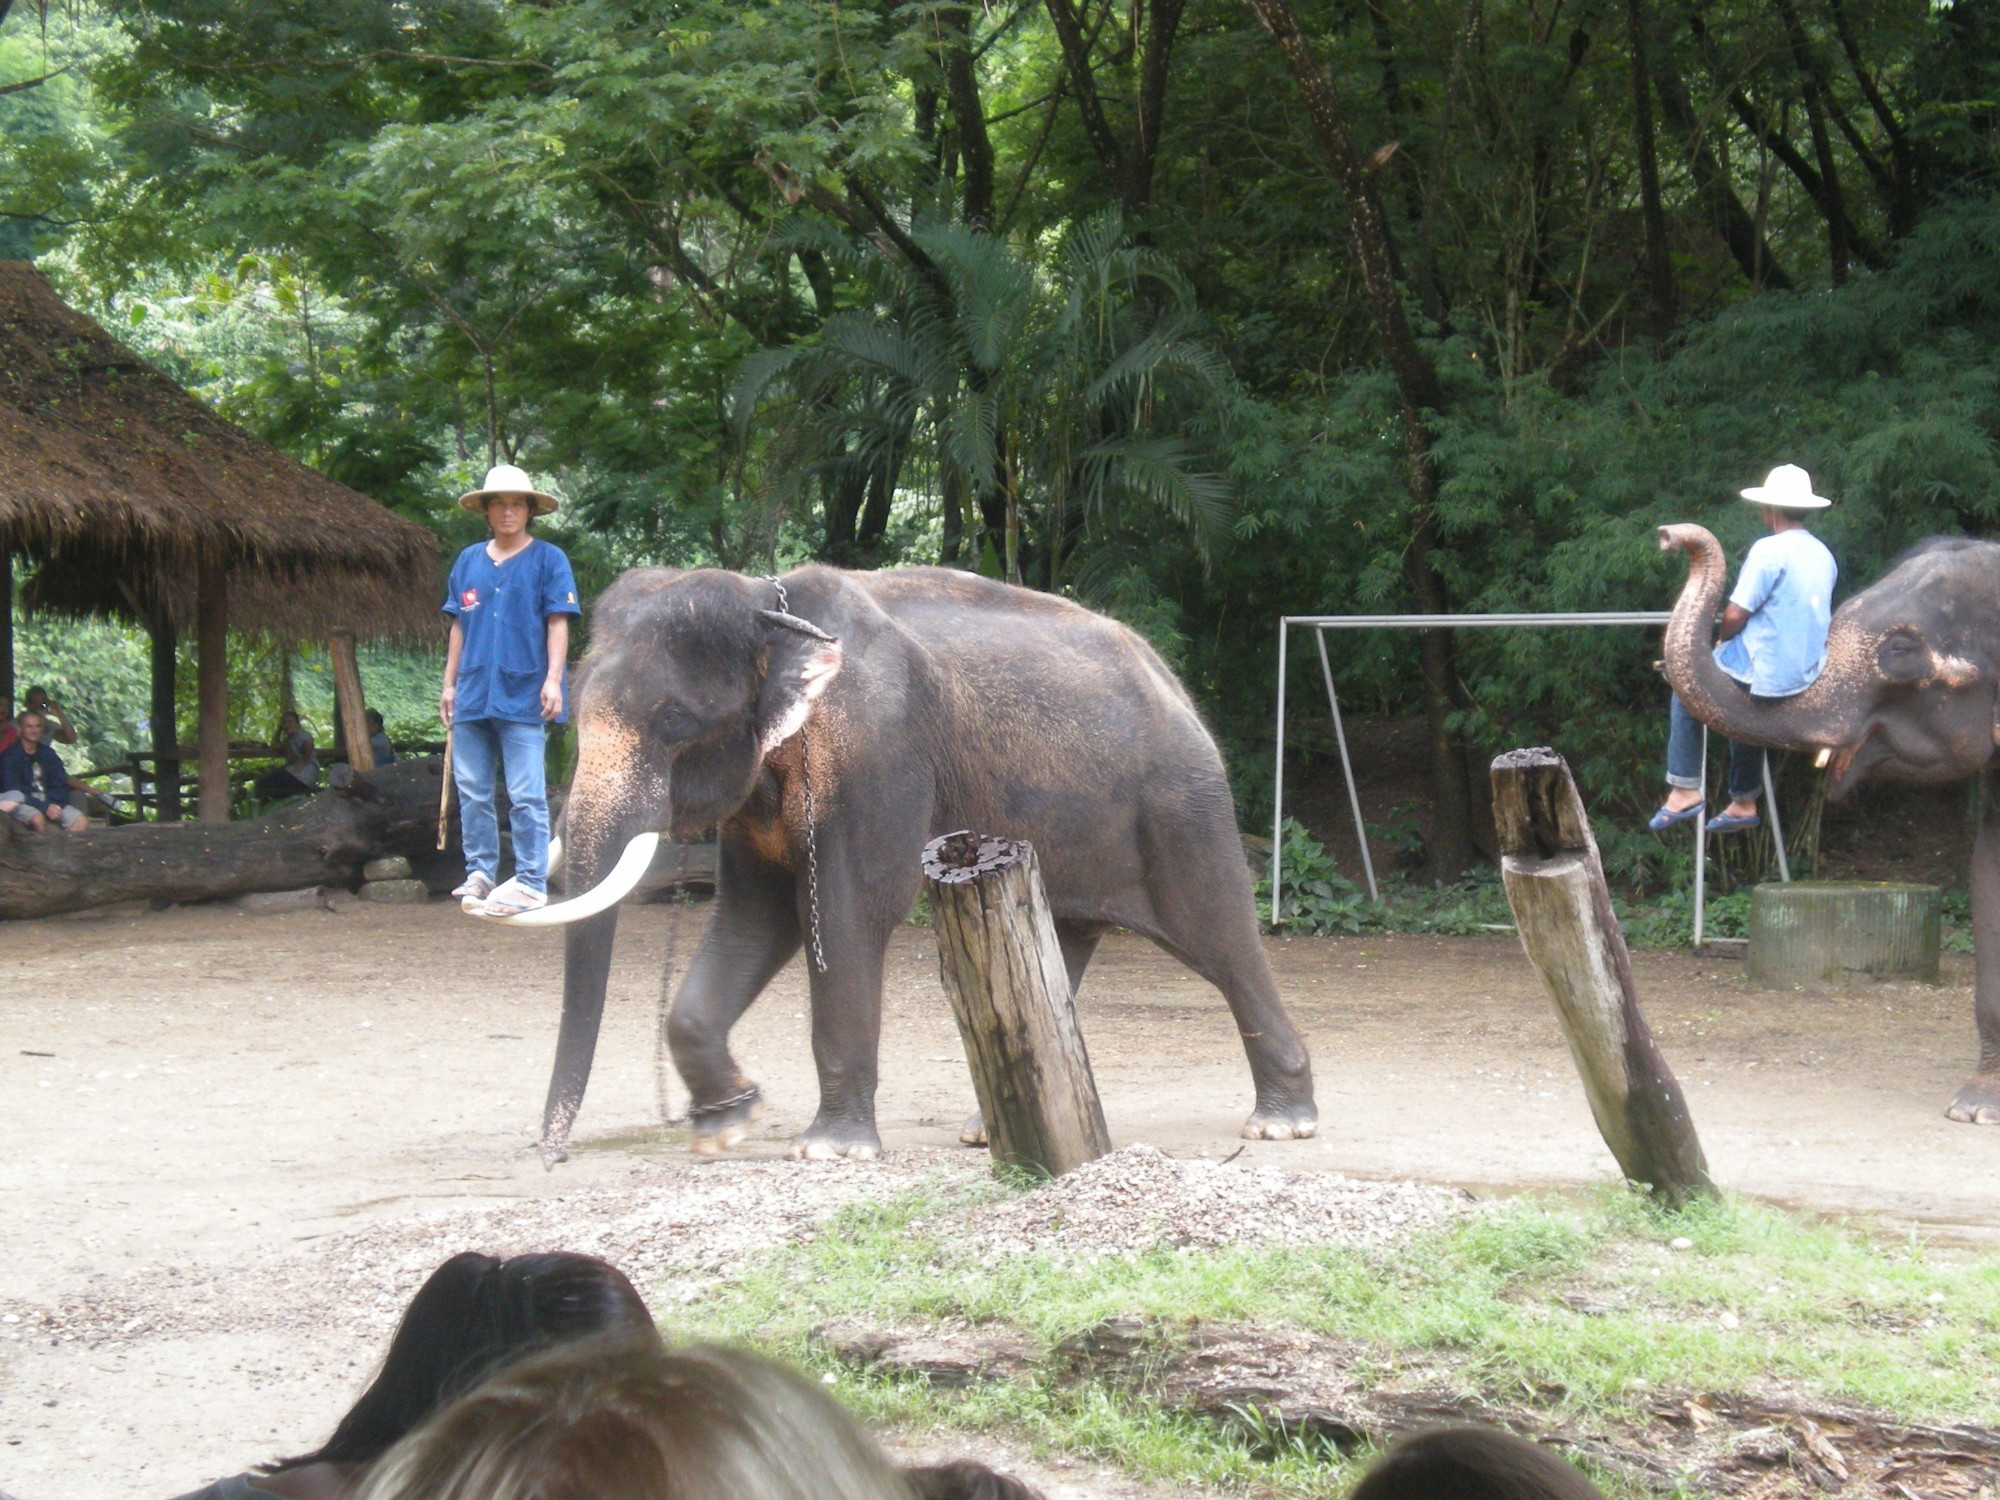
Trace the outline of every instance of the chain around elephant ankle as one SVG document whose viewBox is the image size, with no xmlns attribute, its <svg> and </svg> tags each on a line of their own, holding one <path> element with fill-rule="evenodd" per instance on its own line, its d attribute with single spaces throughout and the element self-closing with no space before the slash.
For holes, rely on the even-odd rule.
<svg viewBox="0 0 2000 1500">
<path fill-rule="evenodd" d="M 761 1096 L 761 1089 L 754 1084 L 737 1094 L 706 1104 L 690 1104 L 685 1114 L 690 1121 L 725 1112 L 740 1105 L 756 1102 Z"/>
<path fill-rule="evenodd" d="M 808 730 L 803 724 L 799 732 L 805 807 L 805 832 L 807 849 L 809 924 L 810 945 L 815 968 L 823 975 L 827 970 L 822 941 L 817 872 L 816 835 L 816 807 L 812 780 Z M 791 614 L 786 588 L 776 574 L 766 576 L 774 586 L 779 611 Z"/>
</svg>

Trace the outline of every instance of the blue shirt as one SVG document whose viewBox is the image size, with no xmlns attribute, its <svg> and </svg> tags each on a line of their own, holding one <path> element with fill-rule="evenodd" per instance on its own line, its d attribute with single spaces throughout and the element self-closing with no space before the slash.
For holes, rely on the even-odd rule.
<svg viewBox="0 0 2000 1500">
<path fill-rule="evenodd" d="M 1802 527 L 1761 537 L 1749 550 L 1729 602 L 1747 611 L 1750 616 L 1741 633 L 1716 647 L 1715 658 L 1724 671 L 1761 697 L 1786 697 L 1802 691 L 1818 678 L 1824 662 L 1837 565 L 1826 545 Z"/>
<path fill-rule="evenodd" d="M 453 566 L 442 611 L 458 621 L 464 636 L 456 682 L 455 719 L 541 723 L 540 690 L 548 672 L 546 621 L 555 614 L 580 615 L 570 562 L 560 548 L 538 538 L 501 563 L 493 562 L 484 541 L 465 548 Z M 566 667 L 562 683 L 566 718 Z"/>
<path fill-rule="evenodd" d="M 0 792 L 20 793 L 28 805 L 45 815 L 53 806 L 59 813 L 69 802 L 69 783 L 63 764 L 51 746 L 45 740 L 31 757 L 24 742 L 17 740 L 0 753 Z"/>
</svg>

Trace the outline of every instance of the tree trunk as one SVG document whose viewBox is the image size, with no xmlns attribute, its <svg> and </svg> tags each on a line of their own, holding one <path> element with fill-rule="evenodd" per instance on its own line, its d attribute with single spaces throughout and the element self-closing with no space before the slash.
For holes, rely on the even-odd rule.
<svg viewBox="0 0 2000 1500">
<path fill-rule="evenodd" d="M 1670 1202 L 1715 1193 L 1683 1094 L 1641 1015 L 1627 948 L 1613 910 L 1594 838 L 1567 764 L 1551 749 L 1527 749 L 1502 754 L 1491 767 L 1504 882 L 1522 943 L 1552 999 L 1600 1132 L 1629 1182 L 1644 1185 Z"/>
<path fill-rule="evenodd" d="M 9 549 L 0 548 L 0 699 L 5 699 L 11 708 L 16 695 L 14 655 L 14 611 L 13 554 Z M 4 15 L 4 9 L 0 9 L 0 16 Z"/>
<path fill-rule="evenodd" d="M 1110 1139 L 1074 1010 L 1066 966 L 1031 844 L 963 832 L 932 840 L 922 854 L 944 984 L 960 1029 L 995 1162 L 1058 1176 L 1110 1152 Z"/>
<path fill-rule="evenodd" d="M 1403 290 L 1388 226 L 1369 183 L 1367 167 L 1352 147 L 1344 111 L 1297 24 L 1289 0 L 1245 0 L 1279 46 L 1297 83 L 1308 119 L 1348 211 L 1349 244 L 1360 271 L 1382 349 L 1398 388 L 1405 450 L 1406 483 L 1411 503 L 1411 541 L 1406 560 L 1419 612 L 1448 613 L 1450 598 L 1433 561 L 1438 480 L 1426 418 L 1445 405 L 1438 374 L 1410 327 L 1403 308 Z M 1423 631 L 1421 649 L 1430 742 L 1434 825 L 1428 860 L 1434 878 L 1454 878 L 1470 864 L 1473 850 L 1465 752 L 1446 722 L 1455 706 L 1455 663 L 1450 630 Z"/>
<path fill-rule="evenodd" d="M 993 221 L 995 186 L 994 152 L 987 129 L 969 37 L 969 12 L 962 7 L 945 7 L 936 12 L 942 64 L 961 172 L 961 190 L 965 223 L 989 229 Z"/>
<path fill-rule="evenodd" d="M 1653 81 L 1662 112 L 1687 149 L 1697 197 L 1716 232 L 1722 237 L 1744 276 L 1755 286 L 1779 290 L 1791 290 L 1793 282 L 1774 257 L 1756 221 L 1743 206 L 1720 163 L 1703 140 L 1702 127 L 1679 73 L 1665 60 L 1654 64 Z"/>
<path fill-rule="evenodd" d="M 1828 238 L 1831 281 L 1836 287 L 1846 281 L 1849 252 L 1846 214 L 1826 121 L 1820 82 L 1811 47 L 1793 0 L 1777 0 L 1777 7 L 1784 24 L 1800 83 L 1819 174 L 1824 187 L 1822 212 Z"/>
<path fill-rule="evenodd" d="M 135 899 L 189 902 L 322 884 L 353 885 L 365 861 L 386 853 L 421 858 L 434 844 L 441 770 L 438 760 L 423 758 L 355 776 L 349 787 L 329 790 L 258 819 L 224 825 L 142 824 L 72 833 L 30 833 L 13 820 L 0 820 L 0 918 L 34 918 Z"/>
<path fill-rule="evenodd" d="M 1648 35 L 1649 25 L 1642 0 L 1626 0 L 1629 61 L 1634 107 L 1634 136 L 1641 190 L 1643 228 L 1652 331 L 1656 338 L 1665 338 L 1675 325 L 1677 293 L 1668 242 L 1658 169 L 1650 75 Z"/>
</svg>

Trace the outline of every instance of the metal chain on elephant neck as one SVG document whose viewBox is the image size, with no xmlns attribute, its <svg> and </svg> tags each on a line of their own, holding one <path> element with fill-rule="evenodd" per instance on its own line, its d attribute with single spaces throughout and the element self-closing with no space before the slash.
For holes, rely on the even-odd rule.
<svg viewBox="0 0 2000 1500">
<path fill-rule="evenodd" d="M 816 809 L 811 768 L 809 728 L 810 715 L 799 731 L 805 808 L 805 832 L 807 849 L 810 946 L 815 967 L 823 975 L 827 970 L 822 941 L 822 928 L 819 899 L 816 844 Z M 766 577 L 775 589 L 778 609 L 785 614 L 791 614 L 786 588 L 776 574 Z"/>
</svg>

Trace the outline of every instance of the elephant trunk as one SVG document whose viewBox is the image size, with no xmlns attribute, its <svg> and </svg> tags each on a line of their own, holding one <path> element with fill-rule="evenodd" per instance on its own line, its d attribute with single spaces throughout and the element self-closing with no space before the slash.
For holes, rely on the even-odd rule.
<svg viewBox="0 0 2000 1500">
<path fill-rule="evenodd" d="M 1758 700 L 1716 663 L 1712 648 L 1714 626 L 1726 584 L 1726 561 L 1717 538 L 1700 525 L 1678 524 L 1659 528 L 1660 549 L 1687 551 L 1691 569 L 1667 625 L 1664 647 L 1665 676 L 1690 713 L 1710 728 L 1742 743 L 1782 749 L 1833 751 L 1852 746 L 1854 728 L 1851 695 L 1841 693 L 1843 672 L 1831 669 L 1853 643 L 1840 638 L 1856 633 L 1849 623 L 1836 619 L 1828 640 L 1829 668 L 1803 692 L 1779 700 Z"/>
<path fill-rule="evenodd" d="M 540 1154 L 547 1169 L 567 1158 L 567 1140 L 587 1088 L 602 1019 L 619 910 L 615 907 L 566 927 L 563 1007 L 553 1067 L 543 1115 Z"/>
</svg>

